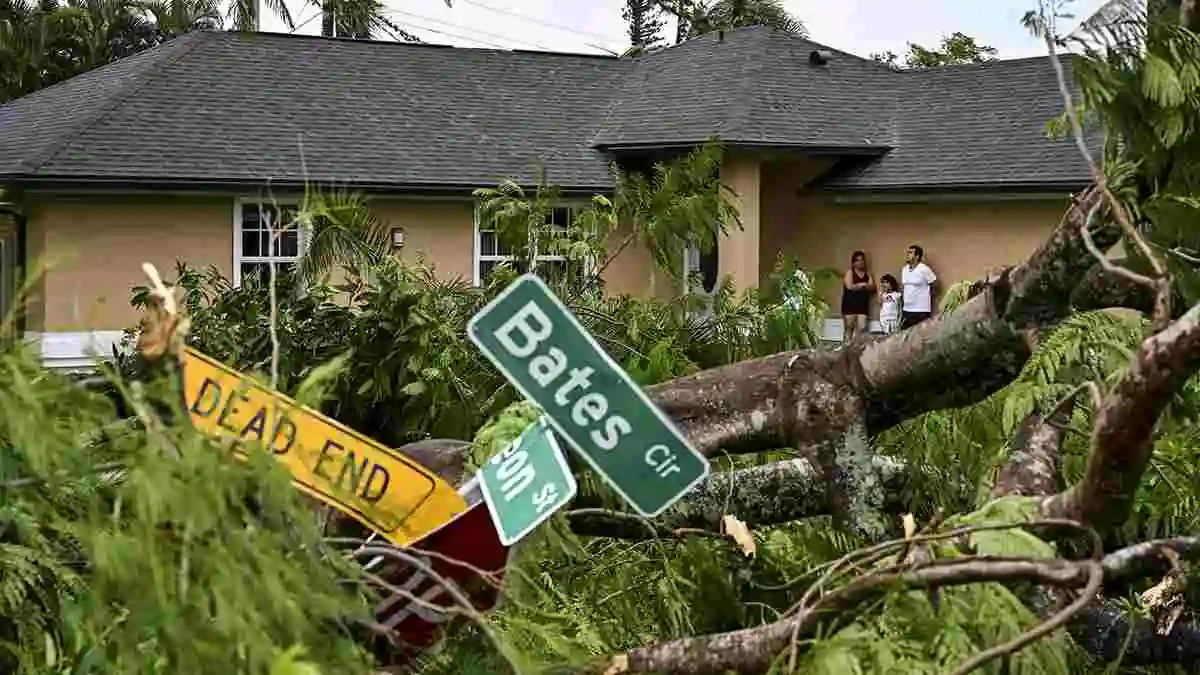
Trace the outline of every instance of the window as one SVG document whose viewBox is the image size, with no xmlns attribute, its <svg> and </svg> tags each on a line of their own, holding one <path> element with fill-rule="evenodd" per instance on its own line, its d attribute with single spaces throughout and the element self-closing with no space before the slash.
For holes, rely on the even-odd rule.
<svg viewBox="0 0 1200 675">
<path fill-rule="evenodd" d="M 476 236 L 475 285 L 485 285 L 495 269 L 504 262 L 514 262 L 514 252 L 501 242 L 495 228 L 483 227 L 477 210 L 476 217 Z M 556 255 L 535 253 L 536 274 L 545 279 L 559 279 L 570 272 L 571 265 L 563 255 Z M 554 230 L 565 231 L 573 218 L 573 209 L 569 207 L 559 207 L 551 210 L 547 215 L 549 224 Z"/>
<path fill-rule="evenodd" d="M 265 282 L 269 279 L 271 261 L 275 262 L 277 272 L 294 268 L 307 242 L 307 233 L 295 224 L 297 204 L 279 204 L 278 208 L 271 202 L 240 201 L 235 204 L 234 223 L 234 286 L 240 286 L 244 280 L 256 277 Z"/>
</svg>

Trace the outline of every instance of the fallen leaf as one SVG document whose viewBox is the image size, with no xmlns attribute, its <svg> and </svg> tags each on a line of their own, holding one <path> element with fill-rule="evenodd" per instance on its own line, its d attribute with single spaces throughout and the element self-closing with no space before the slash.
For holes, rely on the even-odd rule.
<svg viewBox="0 0 1200 675">
<path fill-rule="evenodd" d="M 722 520 L 723 530 L 730 536 L 742 547 L 743 551 L 746 556 L 752 556 L 756 555 L 756 544 L 752 534 L 744 522 L 732 515 L 725 515 Z"/>
</svg>

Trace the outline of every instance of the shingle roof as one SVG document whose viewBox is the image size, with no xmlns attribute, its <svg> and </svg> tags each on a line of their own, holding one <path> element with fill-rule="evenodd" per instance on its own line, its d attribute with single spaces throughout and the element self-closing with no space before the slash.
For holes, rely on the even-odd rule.
<svg viewBox="0 0 1200 675">
<path fill-rule="evenodd" d="M 876 189 L 923 187 L 986 187 L 1087 184 L 1088 169 L 1072 138 L 1048 139 L 1047 123 L 1065 109 L 1052 64 L 1047 56 L 898 72 L 893 148 L 876 162 L 861 163 L 845 172 L 828 177 L 823 183 L 828 187 Z M 1095 147 L 1101 140 L 1095 129 L 1089 129 L 1088 144 Z M 1069 84 L 1072 59 L 1061 59 Z"/>
<path fill-rule="evenodd" d="M 715 135 L 730 143 L 854 148 L 890 145 L 891 110 L 896 73 L 882 64 L 838 51 L 799 37 L 759 27 L 703 35 L 663 51 L 639 58 L 616 92 L 610 110 L 594 139 L 599 147 L 615 147 L 701 141 Z M 830 50 L 830 61 L 822 66 L 809 65 L 809 56 L 815 50 Z"/>
<path fill-rule="evenodd" d="M 905 72 L 766 28 L 751 27 L 707 35 L 635 60 L 539 52 L 457 48 L 257 33 L 196 32 L 0 107 L 0 178 L 27 180 L 170 181 L 218 184 L 317 180 L 384 188 L 477 187 L 510 179 L 533 185 L 544 168 L 547 181 L 568 188 L 603 188 L 613 184 L 607 165 L 614 154 L 643 145 L 686 145 L 717 136 L 727 143 L 883 155 L 827 178 L 829 187 L 846 188 L 1087 181 L 1085 169 L 1068 142 L 1044 139 L 1044 123 L 1062 108 L 1047 59 L 1006 60 L 988 65 Z M 810 65 L 813 50 L 826 50 L 825 65 Z"/>
<path fill-rule="evenodd" d="M 309 179 L 378 185 L 489 185 L 510 178 L 536 183 L 540 164 L 554 183 L 578 186 L 612 185 L 605 158 L 589 147 L 589 133 L 617 78 L 632 64 L 613 58 L 427 46 L 249 33 L 195 32 L 144 54 L 136 68 L 121 61 L 17 101 L 0 111 L 10 122 L 0 136 L 0 155 L 27 158 L 34 177 L 195 179 L 233 181 L 280 181 Z M 22 139 L 54 116 L 85 122 L 59 132 L 54 152 L 31 151 Z"/>
</svg>

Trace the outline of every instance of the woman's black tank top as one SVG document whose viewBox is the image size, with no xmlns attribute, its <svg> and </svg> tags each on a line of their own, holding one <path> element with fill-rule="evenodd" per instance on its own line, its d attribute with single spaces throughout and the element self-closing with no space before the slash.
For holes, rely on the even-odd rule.
<svg viewBox="0 0 1200 675">
<path fill-rule="evenodd" d="M 868 315 L 871 295 L 870 290 L 852 290 L 843 285 L 841 315 Z M 870 279 L 869 274 L 859 275 L 851 269 L 852 283 L 865 283 Z"/>
</svg>

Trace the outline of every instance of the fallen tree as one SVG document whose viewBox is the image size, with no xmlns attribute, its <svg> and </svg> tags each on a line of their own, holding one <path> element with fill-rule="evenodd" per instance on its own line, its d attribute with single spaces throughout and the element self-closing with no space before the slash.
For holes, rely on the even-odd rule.
<svg viewBox="0 0 1200 675">
<path fill-rule="evenodd" d="M 1197 549 L 1187 537 L 1108 547 L 1128 517 L 1167 407 L 1200 367 L 1200 336 L 1193 289 L 1177 254 L 1188 242 L 1183 222 L 1194 221 L 1191 186 L 1171 161 L 1186 165 L 1189 137 L 1163 149 L 1160 115 L 1194 115 L 1177 100 L 1153 99 L 1146 71 L 1136 64 L 1120 92 L 1136 115 L 1091 96 L 1111 135 L 1125 139 L 1090 188 L 1074 196 L 1059 225 L 1027 259 L 971 283 L 963 304 L 883 341 L 862 340 L 839 350 L 792 349 L 653 379 L 647 391 L 700 451 L 716 461 L 733 456 L 746 464 L 717 472 L 663 516 L 649 521 L 620 510 L 601 490 L 585 489 L 559 520 L 580 536 L 683 547 L 697 539 L 714 540 L 732 551 L 704 549 L 721 566 L 752 577 L 733 544 L 745 545 L 746 530 L 733 537 L 726 518 L 761 529 L 826 515 L 864 547 L 779 585 L 793 608 L 767 620 L 740 619 L 712 632 L 659 628 L 637 631 L 639 642 L 589 665 L 596 672 L 762 672 L 783 656 L 792 662 L 819 637 L 879 616 L 878 604 L 894 601 L 893 588 L 918 589 L 934 608 L 954 587 L 1001 588 L 1037 613 L 1041 622 L 962 663 L 960 673 L 1037 646 L 1069 628 L 1077 643 L 1102 660 L 1139 664 L 1184 663 L 1196 653 L 1197 634 L 1187 623 L 1176 623 L 1178 599 L 1147 601 L 1168 616 L 1172 631 L 1132 617 L 1108 598 L 1132 579 L 1173 577 L 1172 554 L 1186 558 Z M 1032 357 L 1076 312 L 1121 308 L 1145 313 L 1151 327 L 1113 382 L 1071 382 L 1069 394 L 1039 403 L 1010 440 L 1009 455 L 988 491 L 998 501 L 971 505 L 956 517 L 933 516 L 919 535 L 902 515 L 923 507 L 903 493 L 907 484 L 931 468 L 879 453 L 879 440 L 892 430 L 934 413 L 980 406 L 1020 378 Z M 402 436 L 397 420 L 431 400 L 425 394 L 438 386 L 455 393 L 450 414 L 429 425 L 447 429 L 449 417 L 462 416 L 462 440 L 428 440 L 396 446 L 453 482 L 461 483 L 480 453 L 495 451 L 503 436 L 482 444 L 474 419 L 504 410 L 508 402 L 494 374 L 472 367 L 452 378 L 401 379 L 356 372 L 328 412 L 385 440 Z M 431 356 L 460 342 L 436 343 L 373 327 L 346 340 L 368 366 L 403 358 L 421 361 L 409 371 L 452 370 Z M 1178 7 L 1165 38 L 1151 21 L 1144 32 L 1179 52 L 1154 54 L 1183 74 L 1187 58 L 1200 57 L 1186 8 Z M 1086 466 L 1074 480 L 1067 480 L 1063 448 L 1085 436 Z M 993 551 L 998 530 L 1029 530 L 1032 540 L 1010 531 L 1005 541 L 1028 547 L 1021 556 Z M 309 326 L 341 325 L 350 315 L 306 308 Z M 366 390 L 385 387 L 407 391 L 404 408 L 388 409 L 389 394 Z M 1114 70 L 1128 53 L 1090 57 Z M 1119 264 L 1103 256 L 1121 242 L 1129 259 Z M 1071 114 L 1072 133 L 1090 160 L 1078 120 Z M 330 357 L 332 352 L 295 350 L 311 361 Z M 454 332 L 460 317 L 433 316 Z M 1154 210 L 1166 203 L 1180 207 L 1167 218 Z M 756 459 L 783 450 L 793 457 Z M 261 365 L 262 350 L 246 358 Z"/>
</svg>

